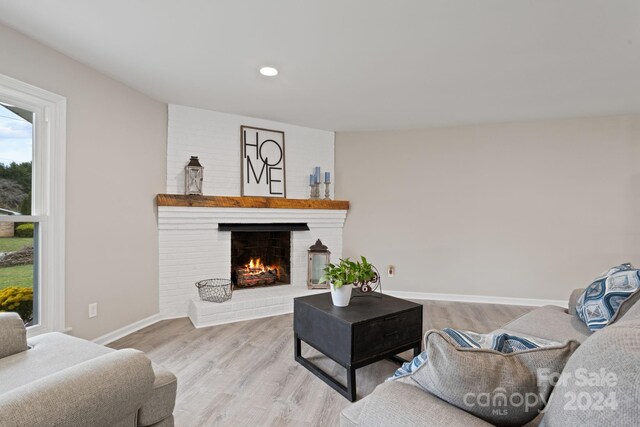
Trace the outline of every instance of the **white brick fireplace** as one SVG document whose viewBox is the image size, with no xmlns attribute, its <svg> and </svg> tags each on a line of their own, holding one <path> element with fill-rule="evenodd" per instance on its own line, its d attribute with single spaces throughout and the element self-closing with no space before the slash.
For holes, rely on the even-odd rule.
<svg viewBox="0 0 640 427">
<path fill-rule="evenodd" d="M 293 297 L 313 292 L 307 290 L 307 249 L 319 238 L 332 251 L 332 260 L 341 257 L 342 231 L 347 211 L 342 210 L 286 209 L 183 207 L 170 207 L 160 206 L 158 210 L 159 224 L 160 268 L 160 312 L 165 318 L 189 316 L 197 327 L 235 320 L 289 312 Z M 291 285 L 234 291 L 232 299 L 224 303 L 199 302 L 195 281 L 211 278 L 230 278 L 231 266 L 231 233 L 218 231 L 218 223 L 298 223 L 306 223 L 310 231 L 293 231 L 291 242 Z"/>
<path fill-rule="evenodd" d="M 293 297 L 322 291 L 307 290 L 307 249 L 319 239 L 328 246 L 333 261 L 342 256 L 342 231 L 348 210 L 169 206 L 158 206 L 160 279 L 159 300 L 160 314 L 165 318 L 189 316 L 197 327 L 291 312 Z M 316 165 L 333 173 L 334 137 L 332 132 L 311 129 L 258 119 L 171 105 L 169 111 L 167 174 L 167 193 L 181 194 L 183 189 L 183 169 L 190 156 L 199 156 L 204 168 L 204 195 L 240 196 L 240 125 L 248 125 L 284 131 L 286 135 L 286 173 L 288 198 L 303 199 L 308 197 L 308 176 Z M 218 231 L 219 223 L 306 223 L 310 231 L 291 231 L 290 285 L 235 290 L 231 300 L 223 303 L 203 302 L 199 300 L 196 281 L 212 278 L 231 279 L 231 232 Z"/>
</svg>

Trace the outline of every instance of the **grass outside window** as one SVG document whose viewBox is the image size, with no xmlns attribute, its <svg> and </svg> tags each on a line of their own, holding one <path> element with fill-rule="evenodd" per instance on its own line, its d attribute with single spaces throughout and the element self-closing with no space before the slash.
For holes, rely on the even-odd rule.
<svg viewBox="0 0 640 427">
<path fill-rule="evenodd" d="M 0 237 L 0 253 L 16 251 L 28 246 L 33 246 L 33 238 L 4 237 Z"/>
<path fill-rule="evenodd" d="M 33 264 L 24 265 L 9 267 L 4 267 L 0 268 L 0 289 L 14 286 L 23 287 L 33 287 Z"/>
</svg>

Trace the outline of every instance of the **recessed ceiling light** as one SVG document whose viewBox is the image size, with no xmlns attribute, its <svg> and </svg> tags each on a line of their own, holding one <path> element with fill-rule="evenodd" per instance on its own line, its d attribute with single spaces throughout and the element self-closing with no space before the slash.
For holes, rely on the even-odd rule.
<svg viewBox="0 0 640 427">
<path fill-rule="evenodd" d="M 260 73 L 265 76 L 269 76 L 270 77 L 275 76 L 278 74 L 278 70 L 276 68 L 270 67 L 263 67 L 260 69 Z"/>
</svg>

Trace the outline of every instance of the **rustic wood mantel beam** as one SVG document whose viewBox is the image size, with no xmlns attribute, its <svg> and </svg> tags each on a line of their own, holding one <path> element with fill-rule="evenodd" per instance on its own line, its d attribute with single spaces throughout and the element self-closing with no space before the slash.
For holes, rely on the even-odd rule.
<svg viewBox="0 0 640 427">
<path fill-rule="evenodd" d="M 222 196 L 210 196 L 158 194 L 156 199 L 158 206 L 193 207 L 220 207 L 253 208 L 290 209 L 314 209 L 337 210 L 349 210 L 349 201 L 333 200 L 294 199 L 261 197 L 244 197 Z"/>
</svg>

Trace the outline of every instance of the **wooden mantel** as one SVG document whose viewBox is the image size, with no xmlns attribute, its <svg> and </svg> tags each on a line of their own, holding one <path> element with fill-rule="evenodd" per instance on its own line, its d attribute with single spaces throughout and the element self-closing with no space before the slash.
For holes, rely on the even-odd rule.
<svg viewBox="0 0 640 427">
<path fill-rule="evenodd" d="M 349 210 L 349 201 L 333 200 L 293 199 L 262 197 L 244 197 L 222 196 L 199 196 L 195 195 L 191 196 L 184 195 L 158 194 L 156 199 L 158 206 L 189 207 L 208 207 L 253 208 L 288 209 L 314 209 L 337 210 Z"/>
</svg>

